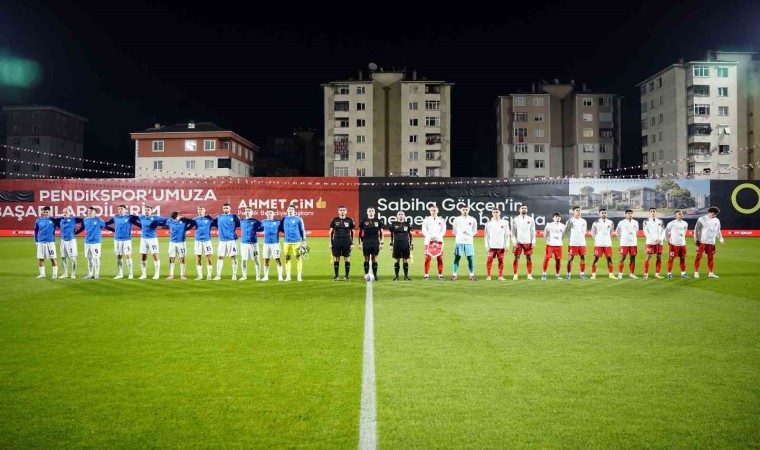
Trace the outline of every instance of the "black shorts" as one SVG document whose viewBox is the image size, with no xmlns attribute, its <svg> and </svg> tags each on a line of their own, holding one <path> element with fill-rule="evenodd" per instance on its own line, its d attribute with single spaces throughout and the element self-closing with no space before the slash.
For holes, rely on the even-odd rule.
<svg viewBox="0 0 760 450">
<path fill-rule="evenodd" d="M 351 239 L 334 239 L 332 242 L 332 253 L 333 257 L 349 257 L 351 252 Z"/>
<path fill-rule="evenodd" d="M 380 247 L 380 243 L 379 239 L 364 239 L 362 245 L 363 243 L 363 252 L 364 256 L 368 256 L 372 255 L 377 256 L 379 253 Z"/>
<path fill-rule="evenodd" d="M 393 249 L 393 253 L 392 257 L 395 259 L 408 259 L 410 256 L 410 241 L 394 241 Z"/>
</svg>

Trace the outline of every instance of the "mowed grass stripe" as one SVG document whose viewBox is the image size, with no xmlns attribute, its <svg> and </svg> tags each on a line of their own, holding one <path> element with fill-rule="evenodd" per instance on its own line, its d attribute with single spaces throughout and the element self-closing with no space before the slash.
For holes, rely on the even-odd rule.
<svg viewBox="0 0 760 450">
<path fill-rule="evenodd" d="M 30 272 L 27 240 L 3 240 L 5 284 L 12 287 L 0 302 L 0 436 L 0 448 L 127 447 L 355 448 L 358 425 L 362 354 L 363 306 L 359 299 L 364 292 L 364 283 L 342 283 L 340 291 L 354 300 L 346 301 L 331 281 L 277 283 L 144 280 L 35 280 Z M 307 274 L 326 279 L 330 268 L 307 265 Z"/>
<path fill-rule="evenodd" d="M 760 296 L 751 288 L 754 279 L 746 276 L 741 250 L 735 260 L 731 251 L 739 241 L 733 240 L 717 262 L 721 280 L 631 280 L 482 282 L 430 282 L 414 285 L 383 284 L 375 286 L 377 368 L 380 441 L 390 448 L 610 447 L 745 448 L 760 445 L 760 433 L 756 419 L 760 413 Z M 742 239 L 742 248 L 752 245 L 759 251 L 758 241 Z"/>
</svg>

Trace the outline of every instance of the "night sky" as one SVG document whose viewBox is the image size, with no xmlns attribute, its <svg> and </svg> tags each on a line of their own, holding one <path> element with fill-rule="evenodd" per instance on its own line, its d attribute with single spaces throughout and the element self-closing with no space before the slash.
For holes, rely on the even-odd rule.
<svg viewBox="0 0 760 450">
<path fill-rule="evenodd" d="M 53 104 L 86 117 L 85 157 L 113 162 L 134 163 L 134 155 L 129 133 L 150 127 L 155 122 L 213 121 L 264 147 L 267 137 L 286 135 L 299 126 L 323 129 L 323 95 L 319 84 L 354 77 L 371 61 L 388 70 L 405 66 L 422 76 L 453 83 L 452 130 L 453 176 L 496 176 L 494 101 L 498 95 L 529 89 L 532 82 L 559 80 L 588 84 L 592 90 L 623 95 L 623 165 L 639 162 L 639 98 L 635 84 L 683 57 L 687 60 L 702 59 L 707 49 L 760 50 L 760 2 L 681 2 L 671 5 L 662 1 L 618 2 L 525 2 L 525 7 L 468 7 L 466 11 L 446 9 L 441 2 L 415 2 L 421 5 L 343 2 L 319 2 L 315 8 L 300 8 L 291 3 L 264 7 L 256 2 L 234 7 L 218 2 L 181 2 L 169 7 L 168 2 L 47 2 L 6 0 L 0 11 L 0 51 L 36 60 L 43 66 L 43 78 L 33 89 L 0 90 L 0 105 Z"/>
</svg>

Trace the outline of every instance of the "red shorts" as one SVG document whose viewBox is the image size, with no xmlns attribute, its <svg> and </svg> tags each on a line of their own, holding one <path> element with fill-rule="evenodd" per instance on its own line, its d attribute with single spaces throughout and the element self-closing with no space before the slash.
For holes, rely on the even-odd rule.
<svg viewBox="0 0 760 450">
<path fill-rule="evenodd" d="M 548 246 L 547 244 L 546 248 L 546 252 L 544 252 L 548 255 L 553 255 L 555 258 L 560 259 L 562 258 L 562 247 L 560 246 Z"/>
<path fill-rule="evenodd" d="M 568 255 L 572 257 L 577 255 L 580 256 L 585 256 L 587 252 L 587 248 L 584 246 L 569 246 L 568 249 Z"/>
<path fill-rule="evenodd" d="M 685 258 L 687 254 L 687 246 L 680 246 L 670 245 L 669 248 L 669 254 L 670 258 L 680 257 L 681 258 Z"/>
<path fill-rule="evenodd" d="M 701 243 L 698 247 L 697 252 L 698 254 L 707 253 L 708 255 L 715 254 L 716 252 L 716 246 L 713 244 L 707 244 Z"/>
<path fill-rule="evenodd" d="M 637 254 L 637 246 L 621 246 L 619 249 L 619 254 L 622 256 L 630 255 L 631 256 L 636 256 Z"/>
<path fill-rule="evenodd" d="M 443 252 L 443 242 L 431 242 L 425 246 L 425 254 L 430 256 L 435 257 L 441 256 Z"/>
<path fill-rule="evenodd" d="M 493 258 L 502 259 L 504 258 L 505 250 L 506 249 L 497 249 L 491 248 L 493 249 L 488 249 L 487 253 L 489 258 Z"/>
<path fill-rule="evenodd" d="M 612 253 L 612 247 L 594 247 L 594 256 L 598 258 L 603 256 L 607 257 L 611 257 Z"/>
<path fill-rule="evenodd" d="M 523 253 L 527 256 L 533 255 L 533 251 L 532 244 L 515 244 L 513 251 L 518 256 L 522 254 Z"/>
<path fill-rule="evenodd" d="M 651 255 L 651 254 L 655 254 L 659 255 L 663 253 L 663 245 L 661 244 L 646 244 L 646 254 Z"/>
</svg>

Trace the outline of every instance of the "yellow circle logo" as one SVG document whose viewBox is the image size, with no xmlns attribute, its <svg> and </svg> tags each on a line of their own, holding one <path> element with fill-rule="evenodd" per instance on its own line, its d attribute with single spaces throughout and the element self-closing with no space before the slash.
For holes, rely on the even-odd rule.
<svg viewBox="0 0 760 450">
<path fill-rule="evenodd" d="M 732 194 L 731 198 L 732 204 L 737 211 L 744 214 L 752 214 L 760 210 L 760 187 L 759 187 L 752 183 L 743 183 L 735 188 Z M 758 195 L 758 200 L 755 206 L 749 209 L 746 209 L 739 206 L 737 202 L 737 196 L 740 191 L 746 188 L 748 188 L 754 191 Z"/>
</svg>

